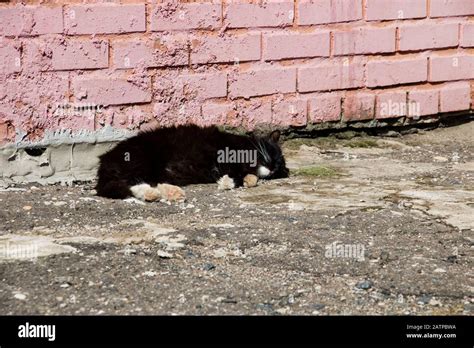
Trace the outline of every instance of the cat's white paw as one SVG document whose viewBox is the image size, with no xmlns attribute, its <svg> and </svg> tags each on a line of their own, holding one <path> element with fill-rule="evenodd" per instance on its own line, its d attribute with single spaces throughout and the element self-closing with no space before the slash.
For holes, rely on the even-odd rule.
<svg viewBox="0 0 474 348">
<path fill-rule="evenodd" d="M 163 199 L 170 202 L 176 202 L 185 201 L 185 192 L 180 187 L 168 184 L 160 184 L 156 187 L 152 187 L 148 184 L 144 183 L 143 184 L 135 185 L 130 188 L 133 196 L 143 201 L 151 202 Z"/>
<path fill-rule="evenodd" d="M 244 182 L 243 186 L 247 188 L 254 187 L 256 187 L 257 186 L 258 178 L 256 175 L 252 174 L 248 174 L 244 177 L 243 182 Z"/>
<path fill-rule="evenodd" d="M 161 198 L 160 191 L 156 188 L 150 186 L 149 184 L 143 183 L 144 184 L 135 185 L 130 188 L 131 192 L 132 192 L 133 196 L 143 201 L 145 201 L 152 202 L 160 199 Z"/>
<path fill-rule="evenodd" d="M 161 197 L 170 202 L 182 202 L 186 199 L 184 190 L 177 186 L 168 184 L 159 184 L 158 183 L 157 188 L 160 193 Z"/>
<path fill-rule="evenodd" d="M 227 175 L 222 176 L 217 182 L 218 186 L 218 190 L 230 190 L 235 188 L 235 185 L 234 180 Z"/>
</svg>

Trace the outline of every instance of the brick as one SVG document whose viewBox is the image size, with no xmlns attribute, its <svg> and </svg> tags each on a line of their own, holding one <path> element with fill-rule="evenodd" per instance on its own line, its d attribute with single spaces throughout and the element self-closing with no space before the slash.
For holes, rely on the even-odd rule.
<svg viewBox="0 0 474 348">
<path fill-rule="evenodd" d="M 241 125 L 245 128 L 249 130 L 253 130 L 256 126 L 261 125 L 270 125 L 272 120 L 272 106 L 270 100 L 263 100 L 255 99 L 248 102 L 240 102 L 238 105 L 238 112 L 241 119 Z"/>
<path fill-rule="evenodd" d="M 14 78 L 4 79 L 0 85 L 0 118 L 2 113 L 2 109 L 11 112 L 26 121 L 31 114 L 32 109 L 38 117 L 47 117 L 47 113 L 48 107 L 55 104 L 67 100 L 69 87 L 68 77 L 67 73 L 54 73 L 42 74 L 35 71 L 33 73 L 23 74 Z"/>
<path fill-rule="evenodd" d="M 142 64 L 146 65 L 148 68 L 153 60 L 153 48 L 151 43 L 140 41 L 124 41 L 120 42 L 113 42 L 113 58 L 114 66 L 119 69 L 125 69 L 134 68 Z"/>
<path fill-rule="evenodd" d="M 305 67 L 298 69 L 298 91 L 302 92 L 319 91 L 323 91 L 354 88 L 363 87 L 364 85 L 364 67 L 362 62 L 348 59 L 340 62 L 336 62 L 324 63 L 318 66 L 312 67 Z"/>
<path fill-rule="evenodd" d="M 470 84 L 468 81 L 445 85 L 440 91 L 440 112 L 450 112 L 468 110 L 470 109 L 470 103 L 471 95 Z"/>
<path fill-rule="evenodd" d="M 191 58 L 191 63 L 194 64 L 232 62 L 240 62 L 251 61 L 260 59 L 260 45 L 261 47 L 260 33 L 253 33 L 249 34 L 236 36 L 212 37 L 206 36 L 199 39 L 192 39 Z"/>
<path fill-rule="evenodd" d="M 65 26 L 67 34 L 112 34 L 136 32 L 144 32 L 146 28 L 145 25 L 145 4 L 139 4 L 120 5 L 108 4 L 95 4 L 93 5 L 77 5 L 66 7 L 64 15 Z"/>
<path fill-rule="evenodd" d="M 0 43 L 0 75 L 4 74 L 8 75 L 12 73 L 21 71 L 21 63 L 20 54 L 19 50 L 11 45 L 5 43 L 3 44 Z"/>
<path fill-rule="evenodd" d="M 159 103 L 155 103 L 153 109 L 153 116 L 155 120 L 159 126 L 171 126 L 176 125 L 193 123 L 193 120 L 198 120 L 201 116 L 201 103 L 182 103 L 178 104 L 174 103 L 161 102 Z"/>
<path fill-rule="evenodd" d="M 151 18 L 151 31 L 158 31 L 186 30 L 195 29 L 215 29 L 221 26 L 222 9 L 220 4 L 202 3 L 187 3 L 183 4 L 171 3 L 164 3 L 154 7 Z"/>
<path fill-rule="evenodd" d="M 350 94 L 345 97 L 343 103 L 343 119 L 346 121 L 353 121 L 362 120 L 373 119 L 374 115 L 375 97 L 373 94 L 363 93 L 356 93 L 354 94 Z"/>
<path fill-rule="evenodd" d="M 232 117 L 236 114 L 235 105 L 232 103 L 207 103 L 202 106 L 202 117 L 194 123 L 204 126 L 217 125 L 223 125 L 227 123 L 227 119 Z"/>
<path fill-rule="evenodd" d="M 474 23 L 470 24 L 466 24 L 462 25 L 461 32 L 461 43 L 460 43 L 462 47 L 474 47 Z"/>
<path fill-rule="evenodd" d="M 264 36 L 263 53 L 263 58 L 266 60 L 275 60 L 293 58 L 300 58 L 324 56 L 329 56 L 330 42 L 329 32 L 322 33 L 300 34 L 270 34 Z"/>
<path fill-rule="evenodd" d="M 183 75 L 179 77 L 179 85 L 183 87 L 183 93 L 188 96 L 195 98 L 202 99 L 225 97 L 227 96 L 227 73 L 210 73 L 208 74 L 203 74 Z"/>
<path fill-rule="evenodd" d="M 73 80 L 72 86 L 76 100 L 105 106 L 110 105 L 115 105 L 151 102 L 151 93 L 149 87 L 145 89 L 140 87 L 133 83 L 124 79 L 111 79 L 79 79 Z M 147 82 L 150 84 L 151 80 Z"/>
<path fill-rule="evenodd" d="M 62 7 L 60 6 L 55 7 L 37 6 L 22 6 L 24 7 L 0 8 L 0 35 L 11 36 L 24 36 L 48 34 L 63 33 L 63 24 Z"/>
<path fill-rule="evenodd" d="M 408 113 L 409 118 L 410 117 L 422 116 L 427 115 L 435 115 L 438 113 L 439 95 L 439 90 L 435 89 L 428 89 L 426 90 L 413 90 L 409 91 L 408 96 L 408 103 L 413 111 Z"/>
<path fill-rule="evenodd" d="M 272 124 L 279 126 L 305 126 L 307 123 L 307 100 L 295 98 L 285 99 L 277 101 L 273 104 L 272 111 Z"/>
<path fill-rule="evenodd" d="M 170 37 L 165 36 L 154 40 L 124 41 L 118 41 L 113 44 L 113 59 L 115 68 L 124 69 L 134 68 L 142 64 L 146 67 L 181 66 L 189 64 L 187 45 L 187 38 L 174 35 Z"/>
<path fill-rule="evenodd" d="M 362 0 L 303 0 L 298 2 L 298 25 L 309 25 L 356 21 L 362 19 Z"/>
<path fill-rule="evenodd" d="M 375 117 L 378 119 L 399 117 L 406 116 L 407 112 L 407 93 L 404 91 L 395 91 L 391 92 L 386 92 L 379 94 L 376 98 L 376 102 Z"/>
<path fill-rule="evenodd" d="M 437 23 L 435 24 L 422 24 L 406 26 L 402 26 L 399 30 L 400 34 L 399 43 L 399 47 L 400 51 L 411 51 L 429 49 L 433 48 L 454 47 L 458 45 L 458 23 L 444 24 Z"/>
<path fill-rule="evenodd" d="M 66 42 L 63 44 L 56 44 L 52 49 L 52 70 L 59 70 L 90 69 L 108 68 L 108 42 L 102 41 L 91 42 L 90 40 L 86 41 L 71 40 Z"/>
<path fill-rule="evenodd" d="M 372 29 L 362 28 L 344 32 L 334 32 L 334 55 L 371 54 L 393 52 L 395 51 L 395 28 L 376 28 Z"/>
<path fill-rule="evenodd" d="M 341 117 L 341 96 L 337 94 L 329 93 L 325 93 L 309 99 L 309 121 L 313 123 L 327 122 L 334 121 L 339 121 Z"/>
<path fill-rule="evenodd" d="M 430 81 L 436 82 L 437 81 L 464 80 L 465 79 L 474 79 L 474 55 L 466 56 L 430 57 Z"/>
<path fill-rule="evenodd" d="M 372 61 L 367 64 L 367 87 L 373 87 L 384 86 L 418 82 L 422 82 L 427 80 L 427 62 L 426 58 L 418 58 L 416 59 L 394 60 L 382 60 Z"/>
<path fill-rule="evenodd" d="M 234 78 L 229 80 L 229 96 L 232 98 L 241 97 L 248 98 L 254 96 L 259 96 L 277 93 L 290 93 L 296 91 L 296 69 L 288 68 L 282 68 L 278 69 L 261 69 L 237 74 Z"/>
<path fill-rule="evenodd" d="M 367 0 L 366 7 L 366 19 L 370 21 L 375 20 L 392 20 L 399 19 L 422 18 L 426 17 L 426 0 Z"/>
<path fill-rule="evenodd" d="M 269 2 L 261 4 L 237 3 L 232 3 L 227 6 L 224 18 L 224 24 L 231 28 L 242 28 L 265 27 L 280 27 L 292 24 L 294 15 L 293 2 L 285 1 L 278 1 L 274 2 Z"/>
<path fill-rule="evenodd" d="M 471 0 L 431 0 L 430 9 L 430 16 L 433 17 L 463 16 L 474 15 L 474 2 Z"/>
</svg>

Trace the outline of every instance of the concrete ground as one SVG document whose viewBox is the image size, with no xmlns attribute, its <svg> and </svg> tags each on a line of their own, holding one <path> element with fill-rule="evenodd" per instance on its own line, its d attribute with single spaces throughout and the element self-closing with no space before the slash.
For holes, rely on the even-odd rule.
<svg viewBox="0 0 474 348">
<path fill-rule="evenodd" d="M 199 185 L 186 188 L 188 200 L 185 204 L 143 203 L 134 200 L 116 201 L 95 197 L 92 183 L 69 186 L 43 186 L 32 184 L 0 189 L 0 314 L 385 314 L 409 314 L 470 315 L 473 309 L 474 175 L 474 122 L 459 126 L 397 137 L 352 137 L 348 132 L 341 135 L 349 139 L 321 138 L 314 140 L 290 140 L 283 145 L 293 174 L 289 179 L 261 183 L 257 188 L 218 192 L 215 185 Z"/>
</svg>

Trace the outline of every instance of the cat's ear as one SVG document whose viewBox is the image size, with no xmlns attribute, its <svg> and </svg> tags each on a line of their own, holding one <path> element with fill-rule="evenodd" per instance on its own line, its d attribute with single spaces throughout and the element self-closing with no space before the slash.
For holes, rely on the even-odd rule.
<svg viewBox="0 0 474 348">
<path fill-rule="evenodd" d="M 275 143 L 279 143 L 278 142 L 280 138 L 281 132 L 278 130 L 274 130 L 276 131 L 272 131 L 269 136 L 269 139 Z"/>
</svg>

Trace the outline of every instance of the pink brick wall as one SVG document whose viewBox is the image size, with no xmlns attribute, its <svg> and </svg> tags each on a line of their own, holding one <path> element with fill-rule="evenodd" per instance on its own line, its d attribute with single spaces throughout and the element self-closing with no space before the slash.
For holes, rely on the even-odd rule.
<svg viewBox="0 0 474 348">
<path fill-rule="evenodd" d="M 280 127 L 304 127 L 323 122 L 331 123 L 402 117 L 420 117 L 442 113 L 474 110 L 474 0 L 308 0 L 167 2 L 163 1 L 95 1 L 83 4 L 76 0 L 43 2 L 34 0 L 23 6 L 20 1 L 0 2 L 0 144 L 22 139 L 39 140 L 47 133 L 67 128 L 73 131 L 99 131 L 106 127 L 135 130 L 157 125 L 195 123 L 203 125 L 222 124 L 250 129 L 269 124 Z M 76 107 L 99 107 L 99 112 L 85 113 Z"/>
</svg>

